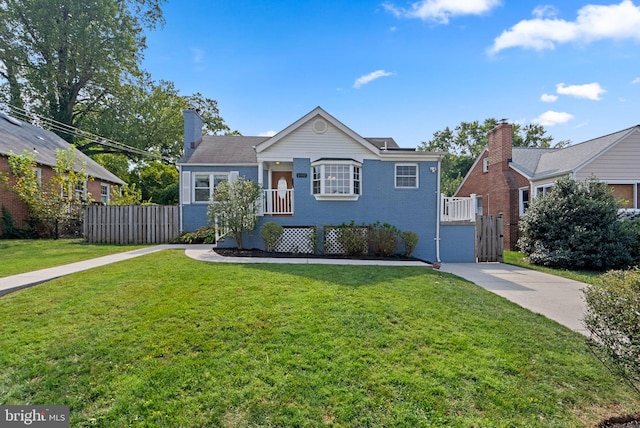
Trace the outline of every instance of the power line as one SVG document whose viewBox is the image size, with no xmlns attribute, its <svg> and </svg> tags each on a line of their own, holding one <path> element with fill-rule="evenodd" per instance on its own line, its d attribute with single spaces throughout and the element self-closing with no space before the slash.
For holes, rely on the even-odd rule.
<svg viewBox="0 0 640 428">
<path fill-rule="evenodd" d="M 77 128 L 28 111 L 24 109 L 8 104 L 9 112 L 13 117 L 48 130 L 68 134 L 78 138 L 87 139 L 96 144 L 116 149 L 127 152 L 157 159 L 165 160 L 171 162 L 171 158 L 133 147 Z"/>
</svg>

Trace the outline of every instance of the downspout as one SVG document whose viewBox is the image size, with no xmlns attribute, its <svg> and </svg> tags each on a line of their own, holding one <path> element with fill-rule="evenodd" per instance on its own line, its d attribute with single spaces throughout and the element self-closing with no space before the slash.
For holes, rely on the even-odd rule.
<svg viewBox="0 0 640 428">
<path fill-rule="evenodd" d="M 441 212 L 441 186 L 440 182 L 441 176 L 441 161 L 442 157 L 440 155 L 438 158 L 437 173 L 437 188 L 436 192 L 437 200 L 437 205 L 436 228 L 436 235 L 435 239 L 436 243 L 436 262 L 441 264 L 440 255 L 440 234 Z"/>
<path fill-rule="evenodd" d="M 182 170 L 182 165 L 178 165 L 179 171 L 179 224 L 179 233 L 182 234 L 184 230 L 183 229 L 183 197 L 182 193 L 184 190 L 183 191 L 183 186 L 182 179 L 183 181 Z"/>
</svg>

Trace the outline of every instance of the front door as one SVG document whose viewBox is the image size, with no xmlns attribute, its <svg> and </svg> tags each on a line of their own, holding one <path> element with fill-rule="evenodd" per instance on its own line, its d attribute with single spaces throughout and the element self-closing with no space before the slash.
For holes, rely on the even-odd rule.
<svg viewBox="0 0 640 428">
<path fill-rule="evenodd" d="M 292 171 L 272 171 L 272 178 L 271 182 L 272 186 L 271 199 L 273 215 L 292 215 L 292 192 L 293 186 Z"/>
</svg>

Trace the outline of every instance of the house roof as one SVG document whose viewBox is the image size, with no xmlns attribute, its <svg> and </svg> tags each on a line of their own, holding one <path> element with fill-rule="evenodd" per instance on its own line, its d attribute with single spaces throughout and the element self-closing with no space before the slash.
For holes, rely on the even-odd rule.
<svg viewBox="0 0 640 428">
<path fill-rule="evenodd" d="M 204 135 L 199 142 L 194 150 L 181 158 L 178 162 L 180 164 L 186 163 L 193 164 L 257 164 L 257 159 L 255 146 L 269 139 L 269 137 L 243 136 L 229 135 L 222 136 L 211 135 Z"/>
<path fill-rule="evenodd" d="M 313 118 L 321 117 L 348 135 L 368 150 L 378 155 L 393 156 L 395 152 L 410 151 L 420 155 L 441 155 L 441 153 L 416 152 L 415 149 L 401 149 L 392 137 L 382 137 L 368 138 L 362 137 L 336 119 L 320 107 L 316 108 L 283 130 L 271 137 L 261 136 L 247 136 L 227 135 L 223 136 L 205 135 L 195 142 L 195 148 L 189 151 L 179 160 L 177 164 L 202 165 L 257 165 L 257 155 L 285 137 Z"/>
<path fill-rule="evenodd" d="M 640 124 L 632 127 L 597 138 L 563 148 L 557 149 L 513 148 L 512 166 L 528 178 L 535 179 L 563 175 L 578 170 L 588 162 L 606 151 L 630 133 L 634 131 L 640 131 Z"/>
<path fill-rule="evenodd" d="M 26 150 L 36 154 L 36 162 L 41 165 L 56 166 L 56 150 L 67 150 L 71 145 L 54 133 L 17 119 L 0 112 L 0 155 L 21 154 Z M 94 178 L 120 184 L 125 184 L 122 180 L 77 149 L 75 150 L 76 168 L 80 169 L 84 163 L 88 175 Z"/>
</svg>

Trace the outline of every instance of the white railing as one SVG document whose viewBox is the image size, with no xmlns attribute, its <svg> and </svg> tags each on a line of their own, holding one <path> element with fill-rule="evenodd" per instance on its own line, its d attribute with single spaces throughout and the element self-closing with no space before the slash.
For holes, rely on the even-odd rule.
<svg viewBox="0 0 640 428">
<path fill-rule="evenodd" d="M 465 221 L 474 222 L 476 214 L 476 196 L 472 195 L 469 197 L 448 197 L 441 195 L 441 213 L 440 220 L 444 222 Z"/>
<path fill-rule="evenodd" d="M 293 189 L 282 190 L 274 189 L 268 189 L 263 191 L 262 210 L 262 215 L 292 215 L 294 207 L 293 200 Z"/>
</svg>

